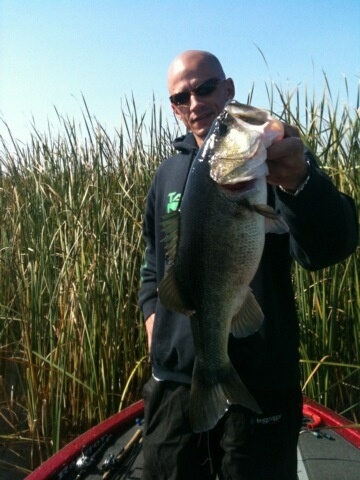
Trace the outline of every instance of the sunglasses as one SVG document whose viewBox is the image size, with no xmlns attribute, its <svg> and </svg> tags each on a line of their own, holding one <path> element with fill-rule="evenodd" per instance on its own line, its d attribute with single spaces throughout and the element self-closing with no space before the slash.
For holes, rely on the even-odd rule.
<svg viewBox="0 0 360 480">
<path fill-rule="evenodd" d="M 189 103 L 191 94 L 194 94 L 199 97 L 205 97 L 212 94 L 216 89 L 219 83 L 223 82 L 226 79 L 212 78 L 197 86 L 194 90 L 181 92 L 173 95 L 169 97 L 171 104 L 178 106 L 185 105 Z"/>
</svg>

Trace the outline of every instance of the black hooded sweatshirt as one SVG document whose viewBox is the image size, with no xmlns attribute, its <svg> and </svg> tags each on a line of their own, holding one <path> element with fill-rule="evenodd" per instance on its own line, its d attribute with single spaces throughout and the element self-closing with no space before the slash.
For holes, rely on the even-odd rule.
<svg viewBox="0 0 360 480">
<path fill-rule="evenodd" d="M 259 267 L 251 286 L 257 300 L 263 311 L 265 318 L 262 330 L 246 338 L 237 339 L 230 334 L 228 348 L 230 359 L 244 382 L 250 389 L 265 390 L 287 389 L 298 386 L 300 381 L 299 358 L 299 331 L 291 275 L 291 266 L 294 259 L 307 270 L 316 270 L 341 261 L 355 251 L 358 240 L 357 216 L 353 200 L 337 190 L 326 174 L 319 169 L 311 153 L 307 151 L 306 155 L 310 165 L 310 181 L 296 197 L 268 185 L 268 204 L 281 214 L 289 227 L 289 234 L 266 234 L 265 246 Z M 155 320 L 152 339 L 151 356 L 153 376 L 159 380 L 169 380 L 181 383 L 190 383 L 194 361 L 194 347 L 189 318 L 181 314 L 166 310 L 158 300 L 157 288 L 165 273 L 166 261 L 161 223 L 165 214 L 177 209 L 180 203 L 191 163 L 197 151 L 197 146 L 192 133 L 175 140 L 174 145 L 179 153 L 167 159 L 159 166 L 148 194 L 143 226 L 143 236 L 146 243 L 145 260 L 141 273 L 141 287 L 139 293 L 139 304 L 145 319 L 155 312 Z"/>
</svg>

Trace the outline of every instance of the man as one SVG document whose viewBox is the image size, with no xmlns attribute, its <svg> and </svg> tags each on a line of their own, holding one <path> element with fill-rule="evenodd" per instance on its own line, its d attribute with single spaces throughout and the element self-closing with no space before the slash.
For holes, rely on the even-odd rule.
<svg viewBox="0 0 360 480">
<path fill-rule="evenodd" d="M 311 154 L 305 150 L 296 128 L 285 124 L 285 138 L 267 149 L 268 177 L 268 203 L 281 213 L 289 227 L 289 234 L 267 235 L 262 260 L 251 287 L 265 315 L 263 331 L 244 339 L 236 339 L 229 334 L 229 356 L 240 376 L 259 404 L 263 413 L 259 415 L 239 406 L 232 406 L 214 429 L 201 435 L 192 432 L 189 422 L 189 401 L 194 349 L 189 319 L 181 314 L 166 310 L 157 299 L 157 288 L 165 272 L 166 263 L 161 222 L 164 215 L 179 206 L 191 163 L 216 117 L 223 109 L 226 102 L 235 96 L 233 79 L 226 78 L 219 60 L 207 51 L 186 51 L 174 59 L 169 68 L 168 85 L 172 110 L 190 132 L 173 143 L 179 153 L 163 162 L 156 173 L 148 195 L 143 230 L 146 247 L 139 301 L 146 323 L 153 374 L 145 386 L 144 466 L 143 479 L 170 480 L 213 479 L 218 475 L 219 479 L 274 480 L 297 480 L 296 449 L 302 414 L 298 348 L 299 332 L 290 273 L 291 260 L 294 259 L 307 269 L 315 270 L 340 261 L 356 249 L 358 228 L 353 201 L 338 191 L 329 179 L 317 166 Z"/>
</svg>

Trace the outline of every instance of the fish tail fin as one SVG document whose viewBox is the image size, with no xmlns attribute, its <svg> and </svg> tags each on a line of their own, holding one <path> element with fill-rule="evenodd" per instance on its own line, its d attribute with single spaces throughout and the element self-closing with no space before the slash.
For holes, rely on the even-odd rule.
<svg viewBox="0 0 360 480">
<path fill-rule="evenodd" d="M 230 361 L 221 368 L 214 372 L 202 367 L 198 358 L 196 358 L 194 368 L 190 402 L 190 421 L 193 431 L 199 433 L 212 429 L 227 411 L 232 404 L 238 404 L 256 412 L 261 414 L 261 409 L 256 401 L 242 381 Z"/>
</svg>

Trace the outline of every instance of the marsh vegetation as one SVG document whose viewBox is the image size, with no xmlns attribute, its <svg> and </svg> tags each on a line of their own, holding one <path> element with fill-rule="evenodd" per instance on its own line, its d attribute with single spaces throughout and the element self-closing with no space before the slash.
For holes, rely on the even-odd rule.
<svg viewBox="0 0 360 480">
<path fill-rule="evenodd" d="M 155 101 L 152 111 L 138 114 L 135 99 L 125 102 L 120 130 L 109 134 L 92 115 L 84 102 L 83 120 L 80 125 L 58 113 L 59 129 L 58 133 L 34 131 L 28 145 L 14 139 L 9 128 L 9 138 L 0 140 L 0 411 L 0 442 L 15 447 L 18 440 L 26 441 L 34 451 L 33 467 L 50 456 L 72 438 L 138 399 L 149 372 L 145 331 L 137 304 L 140 266 L 143 258 L 141 224 L 147 190 L 157 165 L 172 152 L 172 139 L 181 131 L 167 123 Z M 359 275 L 360 249 L 342 263 L 320 271 L 308 272 L 294 264 L 293 275 L 301 329 L 301 362 L 305 394 L 358 422 L 360 417 L 360 292 Z M 291 92 L 272 85 L 267 88 L 270 110 L 282 120 L 297 125 L 305 141 L 316 155 L 321 165 L 343 192 L 352 196 L 360 209 L 360 119 L 359 90 L 344 103 L 333 97 L 325 81 L 324 92 L 318 97 L 298 88 Z"/>
</svg>

